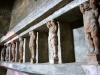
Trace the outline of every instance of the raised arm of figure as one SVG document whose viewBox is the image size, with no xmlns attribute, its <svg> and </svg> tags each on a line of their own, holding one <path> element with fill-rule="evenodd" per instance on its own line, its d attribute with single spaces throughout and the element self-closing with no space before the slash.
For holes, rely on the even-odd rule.
<svg viewBox="0 0 100 75">
<path fill-rule="evenodd" d="M 97 9 L 96 2 L 95 0 L 90 0 L 90 7 L 93 9 Z"/>
<path fill-rule="evenodd" d="M 57 21 L 53 20 L 51 20 L 51 23 L 54 28 L 52 29 L 55 29 L 57 32 L 58 26 L 58 25 Z"/>
<path fill-rule="evenodd" d="M 85 11 L 84 8 L 83 4 L 80 5 L 80 10 L 83 15 Z"/>
</svg>

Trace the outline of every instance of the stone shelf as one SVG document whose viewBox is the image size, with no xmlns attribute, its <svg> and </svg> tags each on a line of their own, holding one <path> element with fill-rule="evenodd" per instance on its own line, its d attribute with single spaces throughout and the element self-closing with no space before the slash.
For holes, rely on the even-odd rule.
<svg viewBox="0 0 100 75">
<path fill-rule="evenodd" d="M 39 22 L 35 24 L 34 24 L 34 21 L 36 19 L 32 18 L 31 20 L 28 19 L 28 21 L 27 20 L 23 22 L 25 24 L 19 23 L 19 25 L 17 25 L 14 27 L 13 31 L 12 31 L 9 33 L 9 36 L 6 35 L 6 36 L 2 37 L 1 40 L 0 40 L 1 42 L 7 41 L 6 44 L 12 41 L 12 40 L 15 40 L 18 39 L 18 36 L 23 36 L 28 33 L 29 31 L 39 28 L 41 26 L 44 25 L 46 22 L 50 21 L 51 19 L 54 19 L 64 14 L 65 13 L 78 6 L 84 2 L 88 0 L 75 0 L 71 2 L 60 9 L 53 12 L 55 12 L 49 15 L 49 14 L 47 18 L 45 18 Z M 19 27 L 21 29 L 21 32 L 19 32 L 20 30 L 18 30 Z M 27 25 L 30 25 L 30 27 L 27 28 Z M 23 30 L 24 27 L 26 30 Z M 29 21 L 31 21 L 30 23 Z M 40 14 L 42 14 L 40 13 Z M 26 22 L 28 22 L 26 23 Z M 45 15 L 45 14 L 44 14 Z M 30 17 L 30 16 L 29 16 Z M 34 19 L 34 20 L 33 19 Z M 28 24 L 27 23 L 28 23 Z M 27 25 L 26 25 L 27 24 Z M 31 25 L 30 24 L 31 24 Z M 34 25 L 33 24 L 34 24 Z M 20 26 L 21 26 L 21 27 Z M 26 28 L 25 27 L 26 27 Z"/>
<path fill-rule="evenodd" d="M 60 64 L 56 64 L 42 63 L 37 64 L 23 63 L 24 64 L 17 63 L 3 62 L 1 62 L 1 66 L 6 67 L 12 69 L 13 69 L 24 72 L 36 74 L 45 75 L 86 75 L 81 65 L 86 65 L 86 63 L 70 63 Z"/>
<path fill-rule="evenodd" d="M 3 42 L 12 38 L 13 37 L 17 35 L 15 34 L 18 34 L 31 26 L 35 25 L 38 21 L 39 22 L 50 15 L 55 11 L 57 10 L 63 6 L 71 1 L 72 0 L 66 0 L 68 1 L 64 0 L 48 0 L 47 3 L 44 4 L 33 11 L 24 19 L 19 23 L 17 24 L 16 25 L 13 29 L 10 30 L 12 31 L 10 31 L 6 34 L 7 35 L 1 38 L 1 42 Z M 45 12 L 44 10 L 45 8 Z"/>
</svg>

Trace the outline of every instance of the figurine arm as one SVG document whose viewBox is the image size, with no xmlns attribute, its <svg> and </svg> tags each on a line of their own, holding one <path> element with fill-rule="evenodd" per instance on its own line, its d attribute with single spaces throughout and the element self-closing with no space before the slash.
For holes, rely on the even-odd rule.
<svg viewBox="0 0 100 75">
<path fill-rule="evenodd" d="M 33 39 L 35 39 L 36 38 L 34 33 Z"/>
<path fill-rule="evenodd" d="M 90 6 L 92 9 L 96 9 L 97 8 L 95 2 L 95 0 L 90 0 Z"/>
<path fill-rule="evenodd" d="M 99 13 L 98 8 L 97 9 L 96 8 L 94 12 L 96 17 L 98 18 L 99 17 Z"/>
<path fill-rule="evenodd" d="M 53 20 L 51 20 L 51 23 L 54 28 L 54 30 L 57 30 L 58 26 L 58 25 L 57 21 Z"/>
<path fill-rule="evenodd" d="M 47 28 L 50 28 L 49 23 L 48 25 L 48 21 L 46 24 Z"/>
<path fill-rule="evenodd" d="M 49 28 L 49 25 L 47 23 L 47 28 Z"/>
<path fill-rule="evenodd" d="M 80 5 L 80 10 L 83 15 L 85 11 L 83 5 Z"/>
</svg>

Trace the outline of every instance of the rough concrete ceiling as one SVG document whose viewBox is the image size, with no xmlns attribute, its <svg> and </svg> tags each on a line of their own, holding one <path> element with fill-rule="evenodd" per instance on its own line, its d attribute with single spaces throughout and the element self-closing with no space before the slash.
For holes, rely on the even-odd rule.
<svg viewBox="0 0 100 75">
<path fill-rule="evenodd" d="M 15 0 L 0 0 L 0 38 L 4 35 L 6 34 L 9 29 L 9 25 L 10 21 L 12 8 Z"/>
</svg>

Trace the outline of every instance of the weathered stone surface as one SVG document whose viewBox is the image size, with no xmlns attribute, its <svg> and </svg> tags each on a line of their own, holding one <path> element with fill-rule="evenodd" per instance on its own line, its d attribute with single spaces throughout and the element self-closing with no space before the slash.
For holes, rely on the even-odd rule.
<svg viewBox="0 0 100 75">
<path fill-rule="evenodd" d="M 88 64 L 97 65 L 99 65 L 100 63 L 100 54 L 88 54 Z"/>
<path fill-rule="evenodd" d="M 27 74 L 14 70 L 7 69 L 7 71 L 6 75 L 30 75 L 28 74 Z"/>
<path fill-rule="evenodd" d="M 37 0 L 39 1 L 31 0 L 15 0 L 15 5 L 14 3 L 12 14 L 10 26 L 9 28 L 10 30 L 20 22 L 32 12 L 35 11 L 35 10 L 40 8 L 40 7 L 46 3 L 47 3 L 48 0 Z M 34 13 L 35 13 L 36 12 L 34 12 Z"/>
<path fill-rule="evenodd" d="M 34 74 L 45 75 L 86 75 L 84 71 L 81 66 L 81 65 L 85 65 L 87 63 L 74 63 L 60 64 L 56 64 L 54 65 L 46 63 L 44 64 L 31 64 L 27 63 L 23 64 L 15 63 L 10 63 L 2 62 L 1 65 L 12 69 L 18 70 L 23 72 L 34 73 L 32 74 L 36 73 Z"/>
<path fill-rule="evenodd" d="M 83 68 L 86 74 L 87 75 L 100 75 L 100 66 L 98 65 L 82 65 Z"/>
<path fill-rule="evenodd" d="M 75 57 L 76 62 L 87 62 L 88 61 L 88 57 L 87 56 L 89 48 L 86 40 L 85 37 L 83 25 L 81 20 L 77 21 L 75 24 L 75 22 L 72 24 L 73 28 L 73 35 L 74 43 Z"/>
<path fill-rule="evenodd" d="M 9 29 L 10 20 L 11 18 L 10 19 L 11 15 L 11 11 L 13 6 L 14 0 L 10 0 L 8 1 L 4 0 L 0 0 L 0 38 L 6 34 Z"/>
<path fill-rule="evenodd" d="M 51 0 L 47 0 L 43 1 L 45 0 L 38 1 L 30 0 L 31 1 L 26 0 L 22 0 L 22 5 L 21 3 L 19 7 L 18 5 L 16 9 L 15 10 L 15 14 L 17 10 L 17 12 L 19 13 L 15 15 L 13 19 L 12 17 L 12 20 L 13 22 L 11 29 L 17 30 L 16 29 L 15 27 L 22 27 L 19 29 L 23 28 L 23 26 L 19 26 L 23 24 L 24 26 L 25 24 L 25 21 L 27 21 L 27 24 L 25 25 L 28 25 L 29 28 L 29 25 L 28 24 L 35 20 L 36 19 L 40 17 L 49 10 L 61 2 L 63 0 L 56 0 L 58 1 Z M 18 10 L 20 10 L 21 9 L 23 11 L 19 12 Z M 48 11 L 48 15 L 49 17 L 49 13 Z M 44 8 L 45 10 L 46 11 L 43 10 Z M 55 10 L 51 11 L 52 12 Z M 13 21 L 14 20 L 15 18 L 15 21 Z M 36 23 L 39 21 L 35 22 Z M 17 4 L 19 4 L 18 2 Z M 13 17 L 13 15 L 11 16 Z M 56 8 L 55 9 L 56 11 Z M 46 18 L 46 15 L 45 16 Z"/>
</svg>

